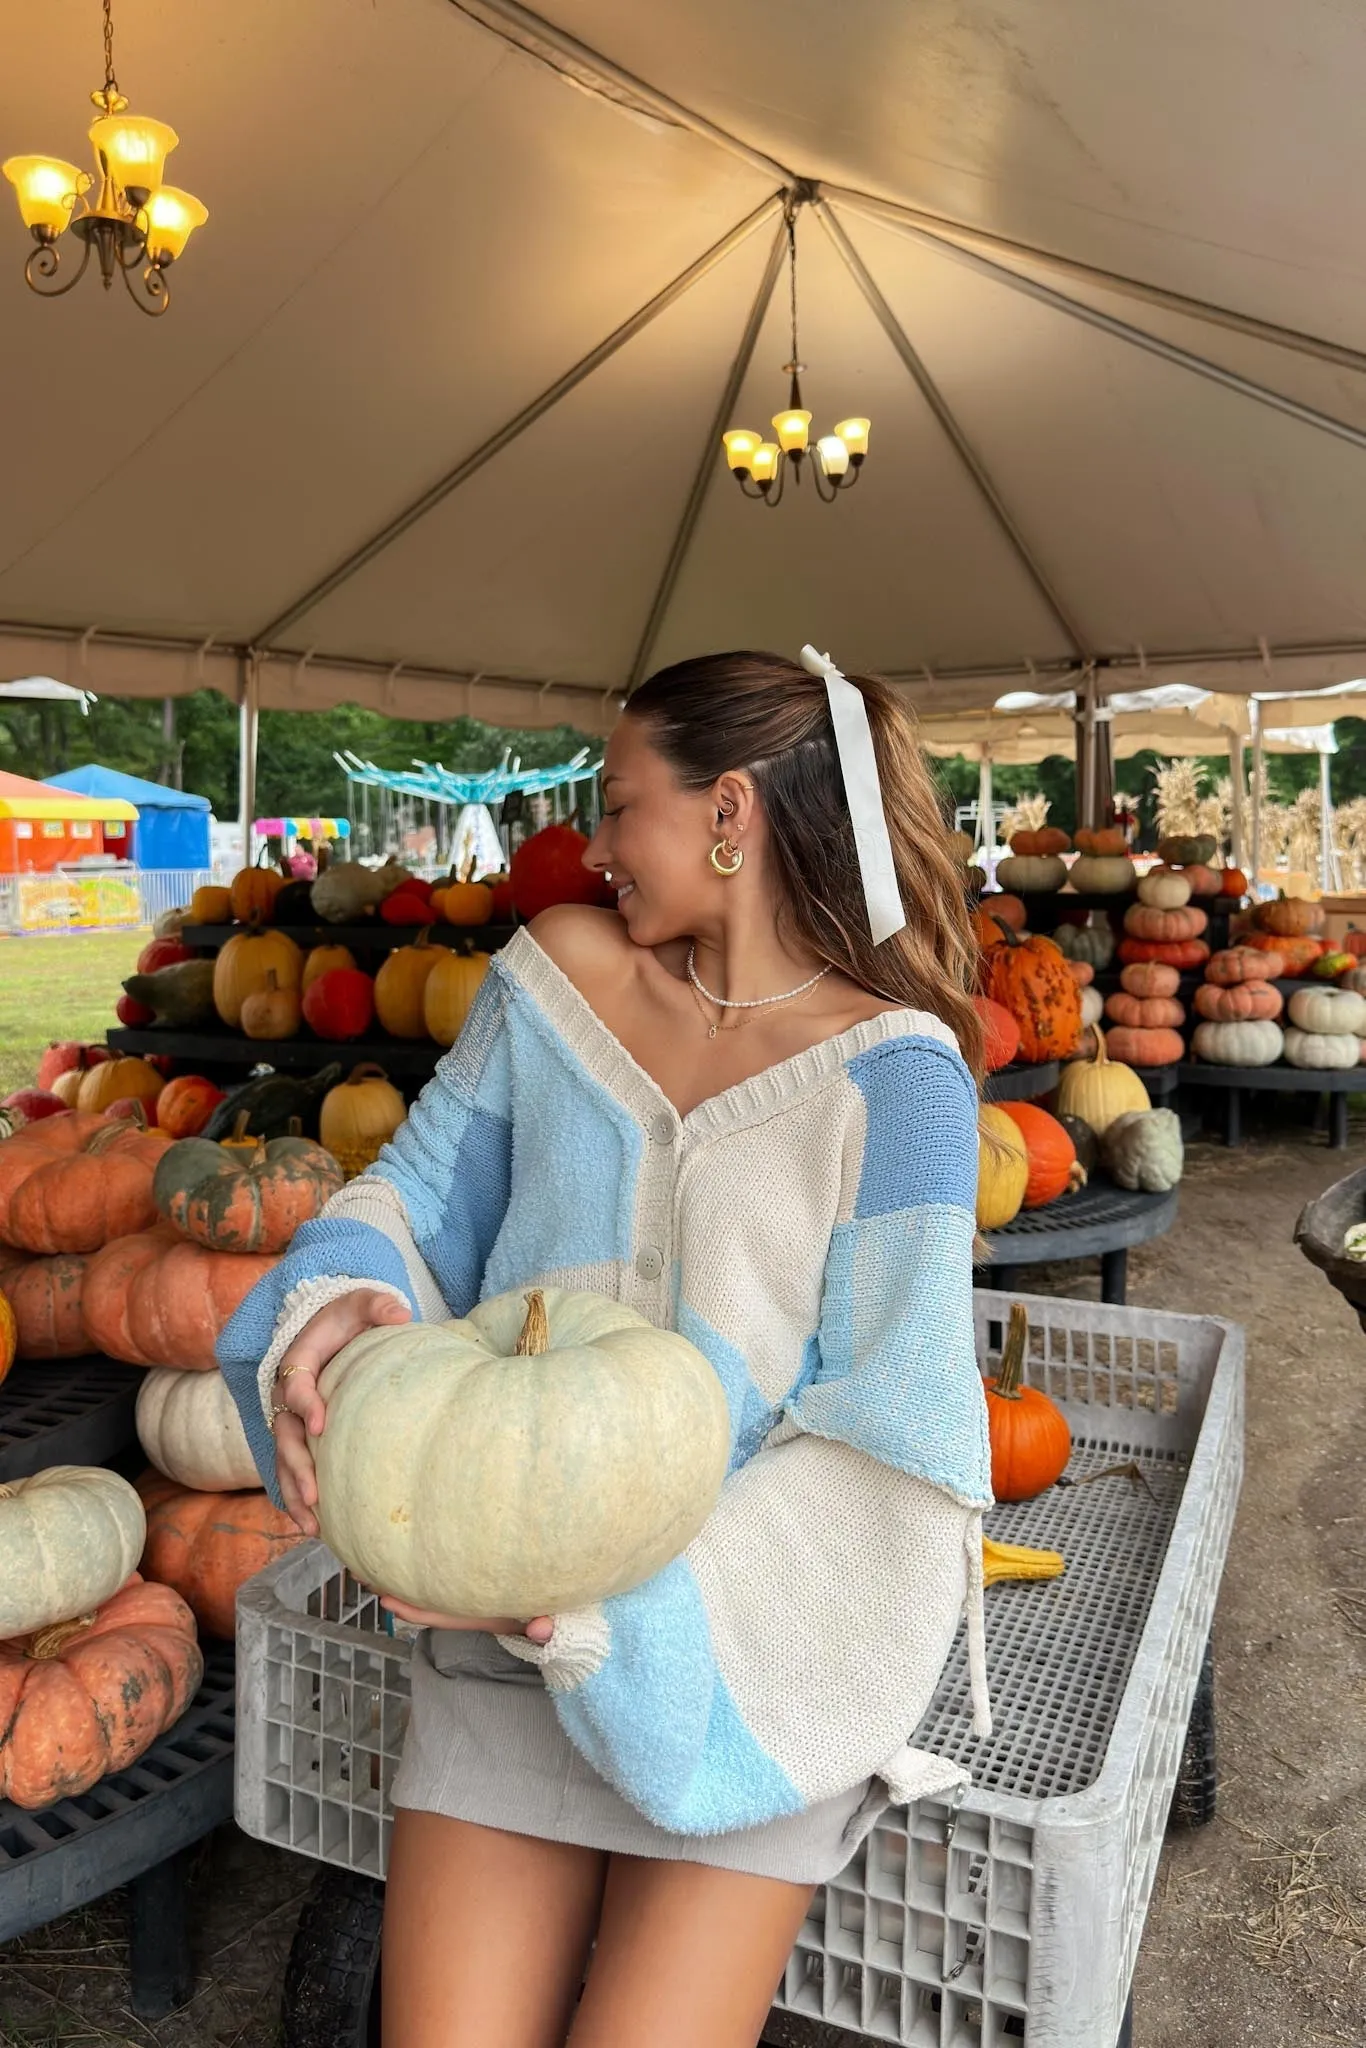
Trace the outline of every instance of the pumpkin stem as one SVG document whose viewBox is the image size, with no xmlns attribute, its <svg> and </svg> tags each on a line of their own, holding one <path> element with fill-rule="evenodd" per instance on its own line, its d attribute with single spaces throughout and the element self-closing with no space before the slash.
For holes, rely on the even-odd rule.
<svg viewBox="0 0 1366 2048">
<path fill-rule="evenodd" d="M 1028 1317 L 1024 1305 L 1018 1302 L 1011 1304 L 1007 1334 L 1002 1348 L 1000 1365 L 991 1391 L 996 1398 L 1017 1400 L 1021 1397 L 1022 1372 L 1028 1335 Z"/>
<path fill-rule="evenodd" d="M 1018 949 L 1021 943 L 1019 937 L 1007 921 L 996 914 L 992 912 L 992 921 L 997 925 L 1001 932 L 1005 943 L 1009 949 Z"/>
<path fill-rule="evenodd" d="M 55 1658 L 69 1642 L 93 1625 L 97 1615 L 93 1612 L 48 1627 L 36 1633 L 30 1641 L 26 1654 L 33 1661 Z"/>
<path fill-rule="evenodd" d="M 358 1063 L 346 1077 L 346 1085 L 357 1085 L 370 1078 L 377 1078 L 388 1081 L 387 1071 L 377 1062 Z"/>
<path fill-rule="evenodd" d="M 534 1288 L 526 1294 L 527 1314 L 515 1348 L 515 1356 L 541 1356 L 549 1350 L 549 1327 L 543 1291 Z"/>
</svg>

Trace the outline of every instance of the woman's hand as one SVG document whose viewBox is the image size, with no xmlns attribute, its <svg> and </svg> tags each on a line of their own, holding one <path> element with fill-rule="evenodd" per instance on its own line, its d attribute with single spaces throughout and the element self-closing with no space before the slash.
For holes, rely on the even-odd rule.
<svg viewBox="0 0 1366 2048">
<path fill-rule="evenodd" d="M 316 1474 L 309 1439 L 320 1436 L 325 1426 L 325 1404 L 318 1390 L 318 1378 L 325 1366 L 352 1338 L 375 1326 L 404 1323 L 412 1319 L 408 1306 L 387 1291 L 357 1288 L 325 1306 L 307 1323 L 280 1360 L 272 1392 L 274 1403 L 289 1409 L 274 1419 L 277 1477 L 286 1510 L 304 1535 L 318 1535 Z"/>
<path fill-rule="evenodd" d="M 452 1616 L 410 1605 L 393 1596 L 381 1596 L 380 1606 L 398 1619 L 414 1626 L 442 1630 L 482 1630 L 499 1635 L 523 1635 L 532 1642 L 542 1646 L 550 1640 L 554 1625 L 551 1617 L 540 1616 L 524 1622 L 513 1618 L 477 1618 Z"/>
</svg>

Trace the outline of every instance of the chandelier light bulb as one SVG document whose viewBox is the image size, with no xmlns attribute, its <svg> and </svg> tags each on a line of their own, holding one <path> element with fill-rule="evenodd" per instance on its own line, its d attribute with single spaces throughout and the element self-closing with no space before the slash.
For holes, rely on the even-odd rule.
<svg viewBox="0 0 1366 2048">
<path fill-rule="evenodd" d="M 782 451 L 776 442 L 764 442 L 755 451 L 751 464 L 751 473 L 756 484 L 771 483 L 776 476 Z"/>
<path fill-rule="evenodd" d="M 145 208 L 147 220 L 146 252 L 152 262 L 164 266 L 181 255 L 191 233 L 206 222 L 209 213 L 200 201 L 187 193 L 169 186 L 161 186 L 149 199 Z"/>
<path fill-rule="evenodd" d="M 787 453 L 804 451 L 808 444 L 811 413 L 805 410 L 791 409 L 774 416 L 772 424 L 782 450 Z"/>
<path fill-rule="evenodd" d="M 837 434 L 827 434 L 818 440 L 817 449 L 826 476 L 836 477 L 845 474 L 849 466 L 850 452 L 844 440 Z"/>
<path fill-rule="evenodd" d="M 731 429 L 722 435 L 729 468 L 733 471 L 752 471 L 752 459 L 762 444 L 762 436 L 753 430 L 741 429 Z"/>
<path fill-rule="evenodd" d="M 139 206 L 161 184 L 165 158 L 178 143 L 177 132 L 161 121 L 122 112 L 103 115 L 91 124 L 89 134 L 102 174 L 106 175 Z"/>
<path fill-rule="evenodd" d="M 868 418 L 854 417 L 837 423 L 834 433 L 844 444 L 850 457 L 858 461 L 867 454 L 870 425 Z"/>
<path fill-rule="evenodd" d="M 69 226 L 78 195 L 90 182 L 89 174 L 62 160 L 36 155 L 10 157 L 0 168 L 15 188 L 22 219 L 26 227 L 50 238 L 61 234 Z"/>
</svg>

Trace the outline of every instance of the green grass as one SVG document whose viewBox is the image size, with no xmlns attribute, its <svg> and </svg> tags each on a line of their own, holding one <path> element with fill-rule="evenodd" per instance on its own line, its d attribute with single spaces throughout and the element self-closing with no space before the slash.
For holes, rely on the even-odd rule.
<svg viewBox="0 0 1366 2048">
<path fill-rule="evenodd" d="M 150 936 L 146 929 L 114 933 L 68 934 L 57 937 L 25 937 L 0 940 L 0 1096 L 33 1083 L 39 1056 L 50 1040 L 63 1038 L 102 1043 L 107 1030 L 116 1023 L 114 1011 L 123 979 L 134 971 L 135 958 Z"/>
</svg>

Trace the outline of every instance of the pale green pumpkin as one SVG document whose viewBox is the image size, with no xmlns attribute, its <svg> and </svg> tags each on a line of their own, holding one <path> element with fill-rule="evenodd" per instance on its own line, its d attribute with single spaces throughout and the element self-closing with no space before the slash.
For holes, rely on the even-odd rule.
<svg viewBox="0 0 1366 2048">
<path fill-rule="evenodd" d="M 679 1554 L 706 1521 L 729 1464 L 729 1416 L 724 1392 L 709 1362 L 685 1339 L 600 1296 L 549 1288 L 498 1295 L 451 1323 L 377 1327 L 353 1340 L 326 1366 L 319 1385 L 327 1406 L 326 1428 L 315 1444 L 321 1536 L 363 1582 L 414 1604 L 457 1615 L 533 1617 L 582 1607 L 643 1582 Z"/>
<path fill-rule="evenodd" d="M 0 1486 L 0 1639 L 25 1634 L 90 1613 L 117 1592 L 137 1567 L 145 1539 L 145 1514 L 137 1493 L 125 1479 L 101 1468 L 54 1466 Z"/>
</svg>

